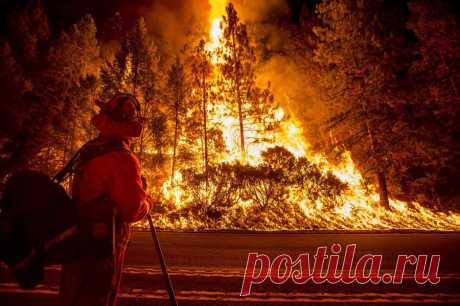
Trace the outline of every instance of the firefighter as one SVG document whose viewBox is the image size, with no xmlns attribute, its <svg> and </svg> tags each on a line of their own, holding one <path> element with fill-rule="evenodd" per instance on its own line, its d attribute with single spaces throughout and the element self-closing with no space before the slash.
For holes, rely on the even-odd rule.
<svg viewBox="0 0 460 306">
<path fill-rule="evenodd" d="M 78 205 L 79 215 L 82 224 L 86 224 L 89 229 L 83 243 L 82 251 L 77 260 L 63 265 L 61 274 L 60 297 L 62 306 L 110 306 L 115 305 L 119 287 L 125 252 L 131 235 L 130 223 L 138 221 L 145 217 L 150 209 L 151 200 L 143 188 L 139 161 L 130 150 L 131 141 L 135 137 L 139 137 L 142 130 L 142 124 L 138 117 L 140 106 L 138 102 L 133 96 L 126 94 L 119 94 L 106 103 L 98 103 L 101 110 L 91 121 L 100 134 L 83 151 L 82 156 L 89 156 L 75 170 L 72 189 L 72 196 Z M 108 243 L 111 248 L 111 253 L 107 249 Z"/>
</svg>

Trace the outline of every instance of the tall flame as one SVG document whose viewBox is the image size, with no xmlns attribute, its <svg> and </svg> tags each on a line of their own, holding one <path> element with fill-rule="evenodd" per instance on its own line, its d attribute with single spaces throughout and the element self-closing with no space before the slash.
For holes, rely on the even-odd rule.
<svg viewBox="0 0 460 306">
<path fill-rule="evenodd" d="M 212 51 L 219 46 L 219 41 L 222 34 L 221 24 L 222 20 L 222 17 L 225 13 L 225 8 L 227 4 L 227 0 L 214 0 L 209 3 L 211 7 L 209 16 L 210 30 L 210 40 L 208 44 L 208 50 Z"/>
<path fill-rule="evenodd" d="M 302 197 L 302 192 L 290 190 L 290 200 L 298 204 L 303 213 L 307 223 L 330 229 L 372 229 L 401 228 L 443 230 L 460 230 L 460 214 L 434 212 L 416 203 L 407 203 L 392 199 L 390 200 L 391 212 L 379 205 L 379 196 L 371 185 L 371 190 L 364 187 L 362 174 L 355 168 L 350 152 L 345 153 L 341 165 L 331 165 L 323 154 L 312 153 L 304 137 L 302 127 L 292 114 L 287 115 L 281 106 L 275 113 L 276 120 L 281 121 L 281 127 L 272 137 L 271 142 L 262 142 L 249 146 L 247 150 L 249 163 L 255 165 L 261 163 L 261 153 L 272 146 L 283 146 L 297 157 L 305 157 L 318 166 L 325 172 L 330 171 L 340 180 L 350 187 L 342 196 L 333 211 L 326 211 L 320 199 L 312 203 Z M 222 131 L 228 153 L 221 162 L 228 162 L 237 161 L 240 157 L 238 143 L 238 118 L 228 115 L 225 100 L 215 106 L 210 115 L 210 120 L 222 122 Z M 222 33 L 221 27 L 222 17 L 225 13 L 226 0 L 210 0 L 211 9 L 209 19 L 210 32 L 206 47 L 208 51 L 213 52 L 220 46 Z M 187 195 L 183 193 L 179 186 L 170 186 L 168 181 L 163 187 L 163 196 L 180 207 L 187 201 Z M 192 220 L 181 220 L 179 224 L 170 225 L 176 227 L 196 226 L 191 224 Z M 176 173 L 175 179 L 179 184 L 182 179 L 180 173 Z M 247 137 L 257 136 L 255 131 L 251 131 Z M 213 57 L 212 60 L 214 64 L 218 64 L 218 59 Z M 216 68 L 214 74 L 218 73 Z M 246 206 L 242 202 L 241 206 Z"/>
</svg>

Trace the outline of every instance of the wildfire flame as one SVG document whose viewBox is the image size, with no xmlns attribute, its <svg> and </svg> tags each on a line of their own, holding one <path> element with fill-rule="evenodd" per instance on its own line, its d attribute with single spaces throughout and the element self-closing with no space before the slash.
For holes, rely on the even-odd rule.
<svg viewBox="0 0 460 306">
<path fill-rule="evenodd" d="M 221 27 L 222 17 L 225 13 L 225 8 L 227 4 L 227 0 L 215 0 L 210 2 L 211 9 L 209 15 L 210 31 L 209 40 L 207 46 L 208 51 L 213 51 L 220 46 L 220 39 L 222 35 L 222 31 Z"/>
<path fill-rule="evenodd" d="M 247 163 L 254 165 L 261 163 L 261 153 L 270 147 L 281 146 L 285 148 L 297 157 L 305 157 L 313 163 L 317 165 L 325 172 L 330 171 L 338 178 L 349 186 L 334 209 L 326 210 L 320 199 L 312 202 L 302 198 L 302 193 L 295 190 L 290 190 L 290 201 L 298 204 L 305 217 L 305 223 L 324 229 L 392 229 L 455 230 L 460 229 L 460 214 L 436 212 L 423 207 L 417 203 L 407 203 L 392 199 L 390 201 L 391 211 L 386 209 L 379 205 L 379 194 L 374 190 L 369 190 L 364 187 L 362 176 L 354 165 L 349 152 L 344 155 L 342 163 L 338 165 L 331 165 L 324 155 L 312 153 L 303 135 L 302 125 L 290 113 L 288 117 L 281 106 L 275 113 L 276 120 L 281 121 L 281 128 L 274 134 L 271 142 L 261 142 L 247 147 Z M 231 162 L 240 160 L 237 132 L 238 118 L 229 115 L 224 103 L 217 103 L 209 117 L 222 123 L 222 131 L 228 153 L 220 162 Z M 206 47 L 211 53 L 220 47 L 222 32 L 221 24 L 227 0 L 210 0 L 211 9 L 209 19 L 210 27 L 209 38 Z M 173 179 L 176 183 L 173 187 L 170 182 L 165 183 L 162 190 L 164 198 L 172 202 L 178 207 L 189 201 L 189 196 L 181 189 L 182 175 L 178 171 Z M 167 227 L 187 228 L 199 226 L 194 221 L 181 218 L 174 224 L 163 224 Z M 255 131 L 250 131 L 248 137 L 257 136 Z M 213 64 L 217 64 L 219 59 L 212 57 Z M 241 207 L 247 207 L 247 203 L 241 203 Z M 278 216 L 282 218 L 287 216 Z"/>
</svg>

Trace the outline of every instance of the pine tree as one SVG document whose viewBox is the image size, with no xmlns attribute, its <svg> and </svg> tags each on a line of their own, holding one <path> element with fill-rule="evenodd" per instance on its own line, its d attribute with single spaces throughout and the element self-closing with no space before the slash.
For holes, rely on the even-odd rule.
<svg viewBox="0 0 460 306">
<path fill-rule="evenodd" d="M 26 89 L 26 79 L 20 66 L 16 60 L 8 41 L 1 41 L 0 44 L 0 75 L 0 92 L 4 93 L 8 93 L 8 99 L 5 98 L 0 101 L 0 140 L 2 144 L 0 147 L 0 177 L 6 174 L 12 169 L 17 166 L 23 166 L 24 159 L 21 157 L 28 153 L 21 152 L 21 146 L 24 142 L 21 136 L 29 111 L 26 106 L 22 103 L 22 97 Z"/>
<path fill-rule="evenodd" d="M 101 33 L 104 38 L 105 39 L 110 41 L 115 40 L 119 40 L 121 36 L 122 38 L 124 35 L 124 21 L 120 13 L 116 12 L 114 15 L 109 18 L 108 19 L 104 24 Z"/>
<path fill-rule="evenodd" d="M 171 165 L 171 185 L 173 185 L 177 163 L 178 144 L 182 135 L 183 126 L 183 122 L 185 118 L 186 105 L 189 95 L 189 87 L 187 78 L 184 70 L 184 66 L 177 56 L 176 60 L 169 71 L 167 84 L 168 104 L 169 111 L 172 115 L 174 123 L 173 149 L 173 153 Z"/>
<path fill-rule="evenodd" d="M 1 175 L 5 175 L 14 168 L 32 166 L 52 174 L 69 156 L 87 136 L 82 130 L 82 118 L 90 114 L 92 105 L 89 93 L 89 87 L 93 91 L 96 81 L 93 74 L 98 68 L 98 47 L 96 37 L 96 26 L 91 16 L 86 16 L 67 33 L 63 32 L 57 41 L 53 43 L 51 47 L 45 45 L 36 49 L 35 56 L 19 61 L 13 60 L 22 55 L 22 49 L 18 47 L 17 54 L 8 53 L 9 68 L 15 77 L 10 77 L 11 81 L 15 80 L 16 93 L 10 95 L 9 103 L 14 103 L 17 110 L 12 116 L 17 122 L 19 128 L 16 132 L 11 131 L 3 149 L 8 157 L 2 166 Z M 43 19 L 47 17 L 37 13 L 30 13 L 24 13 L 24 16 L 32 16 L 29 20 Z M 40 33 L 40 27 L 28 29 L 33 33 Z M 28 65 L 32 61 L 36 63 L 34 71 Z M 20 35 L 40 37 L 40 35 L 24 33 Z M 89 125 L 89 119 L 84 123 Z M 41 24 L 48 24 L 44 20 Z M 47 34 L 44 29 L 42 35 Z"/>
<path fill-rule="evenodd" d="M 13 12 L 8 19 L 8 35 L 12 45 L 18 56 L 18 61 L 23 68 L 28 72 L 31 73 L 35 72 L 41 68 L 43 64 L 42 57 L 45 53 L 51 36 L 48 19 L 46 15 L 42 1 L 40 0 L 28 3 L 25 9 Z"/>
<path fill-rule="evenodd" d="M 460 148 L 458 139 L 459 131 L 460 109 L 459 105 L 460 97 L 459 93 L 460 83 L 460 36 L 458 32 L 459 23 L 448 2 L 416 1 L 409 3 L 410 15 L 407 26 L 415 35 L 417 40 L 413 53 L 416 55 L 408 73 L 408 77 L 410 86 L 406 93 L 406 102 L 402 104 L 397 127 L 403 137 L 399 143 L 401 147 L 392 157 L 392 171 L 395 175 L 404 193 L 422 203 L 437 207 L 447 206 L 451 209 L 457 203 L 460 196 L 456 187 L 456 183 L 460 177 L 459 170 L 459 156 Z"/>
<path fill-rule="evenodd" d="M 220 82 L 221 94 L 233 107 L 233 111 L 238 119 L 239 127 L 239 142 L 242 162 L 246 162 L 247 158 L 247 153 L 248 131 L 255 130 L 260 133 L 269 132 L 275 122 L 273 115 L 274 113 L 274 101 L 269 86 L 263 90 L 257 87 L 256 83 L 255 70 L 256 58 L 254 54 L 254 48 L 250 45 L 246 25 L 240 22 L 238 15 L 232 3 L 229 3 L 226 8 L 226 15 L 223 19 L 223 28 L 222 47 L 217 50 L 221 61 L 218 65 L 222 73 L 223 78 Z M 253 139 L 254 142 L 259 139 Z"/>
<path fill-rule="evenodd" d="M 320 66 L 318 78 L 318 84 L 324 94 L 323 99 L 328 104 L 331 114 L 329 125 L 339 131 L 335 136 L 339 139 L 338 143 L 353 151 L 362 164 L 366 164 L 376 175 L 381 205 L 389 209 L 386 169 L 388 165 L 388 155 L 385 144 L 388 140 L 388 131 L 379 128 L 389 122 L 391 109 L 387 102 L 390 97 L 386 94 L 396 78 L 395 65 L 400 63 L 394 61 L 390 47 L 397 51 L 401 51 L 391 40 L 393 34 L 389 28 L 385 30 L 379 17 L 378 13 L 381 9 L 382 1 L 374 1 L 370 2 L 347 0 L 327 1 L 318 5 L 317 12 L 323 25 L 315 27 L 314 31 L 320 40 L 315 51 L 315 60 Z"/>
<path fill-rule="evenodd" d="M 2 62 L 0 66 L 1 88 L 3 93 L 8 93 L 1 102 L 2 114 L 8 116 L 2 122 L 2 142 L 0 149 L 2 157 L 0 161 L 0 178 L 15 169 L 25 167 L 35 158 L 43 146 L 42 137 L 49 127 L 49 122 L 37 116 L 41 106 L 33 97 L 32 92 L 36 81 L 40 76 L 41 71 L 46 67 L 46 55 L 49 45 L 49 32 L 48 19 L 44 11 L 42 1 L 34 1 L 21 10 L 14 11 L 9 17 L 7 21 L 8 30 L 6 40 L 0 43 Z"/>
<path fill-rule="evenodd" d="M 165 75 L 161 72 L 160 65 L 160 57 L 158 49 L 153 39 L 148 33 L 144 19 L 140 18 L 132 29 L 123 39 L 113 61 L 107 63 L 101 71 L 102 89 L 102 98 L 107 99 L 119 92 L 125 92 L 133 94 L 139 101 L 141 105 L 141 115 L 147 121 L 151 120 L 158 111 L 159 103 L 163 98 L 161 91 L 165 81 Z M 149 132 L 144 129 L 138 140 L 138 152 L 142 162 L 144 159 L 144 152 L 149 143 L 153 141 Z"/>
<path fill-rule="evenodd" d="M 89 125 L 93 106 L 92 93 L 97 83 L 94 74 L 98 71 L 99 59 L 99 48 L 96 36 L 96 25 L 91 16 L 87 15 L 68 32 L 62 32 L 60 38 L 50 50 L 47 58 L 49 65 L 42 73 L 34 91 L 35 98 L 47 105 L 48 115 L 56 130 L 49 137 L 56 140 L 51 142 L 51 146 L 62 149 L 62 163 L 66 162 L 79 146 L 89 138 L 86 127 L 83 129 L 81 125 Z"/>
<path fill-rule="evenodd" d="M 201 115 L 199 117 L 201 122 L 202 138 L 202 145 L 204 172 L 206 176 L 208 175 L 209 163 L 209 106 L 211 99 L 212 92 L 211 91 L 213 84 L 211 78 L 212 69 L 211 62 L 211 53 L 205 49 L 205 43 L 202 39 L 195 48 L 190 59 L 191 63 L 191 73 L 195 90 L 194 99 L 196 104 L 195 104 Z"/>
</svg>

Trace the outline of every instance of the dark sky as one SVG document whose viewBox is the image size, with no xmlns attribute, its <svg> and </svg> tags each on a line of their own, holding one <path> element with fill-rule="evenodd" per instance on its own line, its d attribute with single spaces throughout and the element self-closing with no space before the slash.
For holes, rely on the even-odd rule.
<svg viewBox="0 0 460 306">
<path fill-rule="evenodd" d="M 99 24 L 107 18 L 114 15 L 115 12 L 121 12 L 123 16 L 128 22 L 137 19 L 145 9 L 151 6 L 155 0 L 42 0 L 53 28 L 62 29 L 76 22 L 84 15 L 89 13 L 94 17 Z M 22 7 L 38 0 L 1 0 L 0 4 L 2 20 L 13 10 L 18 7 Z M 185 2 L 181 0 L 170 0 L 168 1 L 161 1 L 173 6 Z"/>
<path fill-rule="evenodd" d="M 88 13 L 92 15 L 96 20 L 98 27 L 102 25 L 106 19 L 114 15 L 115 12 L 120 12 L 128 25 L 141 16 L 147 15 L 159 7 L 165 8 L 171 12 L 183 12 L 189 10 L 193 10 L 191 6 L 200 7 L 199 11 L 204 13 L 209 9 L 208 0 L 41 0 L 44 4 L 53 29 L 59 31 L 78 21 L 84 15 Z M 39 0 L 0 0 L 0 21 L 3 35 L 5 32 L 5 20 L 12 10 L 18 7 L 21 7 Z M 283 16 L 297 21 L 303 4 L 313 7 L 319 0 L 284 0 L 289 8 L 290 16 Z M 179 15 L 185 13 L 178 13 Z"/>
<path fill-rule="evenodd" d="M 118 11 L 122 13 L 123 17 L 129 22 L 144 14 L 146 10 L 153 7 L 155 3 L 160 3 L 164 6 L 168 6 L 172 10 L 182 10 L 197 3 L 202 3 L 201 6 L 206 7 L 208 0 L 40 0 L 44 3 L 50 18 L 53 24 L 60 28 L 78 21 L 84 14 L 89 13 L 94 16 L 96 20 L 100 22 Z M 5 18 L 14 7 L 23 6 L 27 3 L 33 2 L 39 0 L 0 0 L 0 13 L 1 21 L 5 21 Z M 312 7 L 321 0 L 284 0 L 290 8 L 291 18 L 296 20 L 303 4 Z M 460 1 L 456 0 L 438 0 L 441 1 L 447 1 L 456 13 L 460 12 Z M 400 2 L 400 0 L 387 0 L 384 2 Z"/>
<path fill-rule="evenodd" d="M 129 23 L 141 16 L 157 2 L 161 2 L 163 6 L 166 5 L 172 10 L 179 10 L 184 3 L 183 0 L 106 0 L 43 0 L 51 17 L 57 24 L 60 27 L 67 24 L 77 22 L 83 15 L 88 13 L 95 17 L 96 21 L 102 21 L 107 18 L 114 15 L 115 12 L 120 12 L 125 20 Z M 198 0 L 198 2 L 205 1 L 206 0 Z"/>
<path fill-rule="evenodd" d="M 171 7 L 172 11 L 176 9 L 175 6 L 183 5 L 183 0 L 90 0 L 42 0 L 51 24 L 53 30 L 59 31 L 66 28 L 70 25 L 75 23 L 83 16 L 89 13 L 94 17 L 99 27 L 107 18 L 113 16 L 115 12 L 120 12 L 128 24 L 135 20 L 140 16 L 144 14 L 146 10 L 154 5 L 154 2 L 161 2 Z M 2 34 L 5 34 L 6 28 L 6 19 L 15 9 L 24 7 L 30 3 L 36 2 L 38 0 L 0 0 L 0 25 Z M 205 0 L 197 0 L 200 1 L 207 1 Z"/>
<path fill-rule="evenodd" d="M 208 0 L 42 0 L 51 24 L 51 28 L 55 35 L 75 23 L 85 14 L 91 14 L 95 19 L 99 30 L 103 29 L 105 20 L 110 17 L 116 12 L 120 12 L 123 17 L 126 26 L 130 26 L 138 17 L 142 16 L 146 18 L 149 29 L 153 29 L 153 33 L 167 34 L 170 38 L 180 32 L 186 32 L 189 23 L 187 19 L 192 17 L 198 20 L 207 21 L 207 13 L 209 9 Z M 287 10 L 282 10 L 275 11 L 275 18 L 279 18 L 289 22 L 296 22 L 299 18 L 303 6 L 307 6 L 311 11 L 320 0 L 277 0 L 286 4 Z M 40 0 L 0 0 L 0 36 L 7 34 L 5 19 L 15 9 Z M 407 8 L 403 1 L 395 0 L 384 0 L 388 7 L 397 6 L 396 11 L 403 15 L 398 18 L 405 18 L 403 10 Z M 439 0 L 447 1 L 454 12 L 460 12 L 460 0 Z M 262 3 L 267 0 L 233 0 L 237 2 L 248 3 L 255 1 Z M 272 0 L 264 3 L 277 2 Z"/>
</svg>

